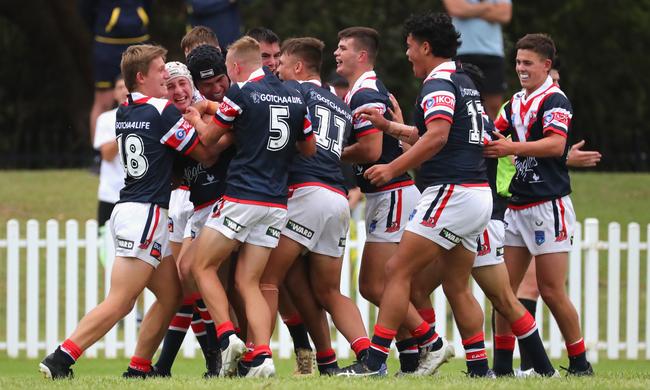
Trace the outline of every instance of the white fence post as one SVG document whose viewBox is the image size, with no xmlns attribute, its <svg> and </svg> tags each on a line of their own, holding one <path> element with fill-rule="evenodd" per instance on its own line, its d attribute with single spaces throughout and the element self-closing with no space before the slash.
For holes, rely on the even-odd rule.
<svg viewBox="0 0 650 390">
<path fill-rule="evenodd" d="M 619 341 L 620 295 L 620 224 L 612 222 L 608 227 L 608 265 L 607 269 L 608 277 L 607 314 L 607 357 L 610 359 L 619 359 Z"/>
<path fill-rule="evenodd" d="M 66 281 L 65 286 L 66 286 L 65 329 L 66 335 L 71 334 L 76 327 L 78 320 L 78 223 L 74 220 L 68 220 L 66 223 L 66 273 L 65 277 Z"/>
<path fill-rule="evenodd" d="M 582 248 L 583 244 L 582 237 L 582 226 L 580 223 L 576 223 L 573 240 L 573 245 L 570 253 L 569 274 L 569 297 L 574 305 L 580 319 L 583 319 L 582 312 Z"/>
<path fill-rule="evenodd" d="M 628 359 L 638 359 L 639 323 L 639 274 L 640 228 L 638 223 L 630 223 L 628 226 L 628 236 L 627 240 L 628 244 L 627 295 L 627 313 L 626 336 L 627 351 L 626 355 Z"/>
<path fill-rule="evenodd" d="M 20 312 L 19 299 L 20 295 L 19 262 L 19 224 L 17 220 L 14 219 L 7 221 L 7 293 L 6 297 L 7 301 L 7 308 L 6 317 L 7 325 L 6 329 L 7 345 L 7 353 L 9 357 L 18 357 L 19 351 L 19 330 Z"/>
<path fill-rule="evenodd" d="M 46 297 L 46 351 L 52 351 L 59 345 L 59 337 L 58 333 L 59 327 L 59 254 L 59 226 L 57 220 L 49 219 L 46 225 L 46 288 L 47 292 Z"/>
<path fill-rule="evenodd" d="M 598 220 L 593 218 L 588 218 L 585 222 L 585 244 L 587 247 L 587 253 L 585 267 L 585 298 L 592 298 L 585 302 L 584 335 L 584 339 L 589 360 L 596 363 L 598 359 L 599 319 L 599 271 L 598 236 Z"/>
<path fill-rule="evenodd" d="M 646 296 L 646 325 L 645 329 L 646 341 L 645 345 L 646 355 L 646 359 L 650 360 L 650 225 L 648 223 L 646 233 Z"/>
<path fill-rule="evenodd" d="M 39 328 L 40 324 L 39 319 L 39 308 L 40 310 L 39 298 L 39 225 L 36 220 L 30 219 L 27 223 L 27 232 L 26 236 L 27 240 L 27 260 L 26 271 L 27 275 L 26 290 L 26 344 L 27 357 L 32 358 L 38 357 Z"/>
<path fill-rule="evenodd" d="M 98 228 L 96 220 L 88 220 L 85 225 L 85 313 L 87 313 L 97 306 L 98 288 Z M 97 357 L 97 345 L 95 344 L 87 349 L 85 353 L 87 357 Z"/>
</svg>

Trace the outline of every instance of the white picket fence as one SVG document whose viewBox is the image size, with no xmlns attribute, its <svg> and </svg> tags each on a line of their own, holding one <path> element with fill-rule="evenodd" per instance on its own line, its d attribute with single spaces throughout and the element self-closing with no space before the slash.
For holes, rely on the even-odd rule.
<svg viewBox="0 0 650 390">
<path fill-rule="evenodd" d="M 65 237 L 61 239 L 59 223 L 53 219 L 46 222 L 45 237 L 41 237 L 39 223 L 34 220 L 27 221 L 25 238 L 21 238 L 19 222 L 11 219 L 7 224 L 7 238 L 0 241 L 0 255 L 6 248 L 6 262 L 0 264 L 6 271 L 6 339 L 0 342 L 0 351 L 5 351 L 9 357 L 17 357 L 24 350 L 27 357 L 36 358 L 53 349 L 76 327 L 80 304 L 86 313 L 98 304 L 100 277 L 104 280 L 104 294 L 108 292 L 110 272 L 104 272 L 103 268 L 110 270 L 114 251 L 111 239 L 99 240 L 97 222 L 91 219 L 85 223 L 85 235 L 80 238 L 78 221 L 70 220 L 65 223 Z M 650 224 L 647 225 L 646 242 L 640 242 L 640 226 L 636 222 L 627 226 L 627 242 L 621 242 L 621 226 L 617 223 L 609 223 L 607 241 L 600 241 L 598 235 L 598 220 L 591 218 L 585 221 L 583 237 L 582 225 L 578 224 L 571 253 L 568 286 L 570 296 L 580 315 L 590 361 L 597 361 L 599 351 L 606 350 L 608 359 L 619 359 L 624 349 L 626 359 L 639 359 L 641 350 L 645 350 L 645 359 L 650 359 L 650 255 L 648 241 L 650 234 Z M 130 355 L 134 352 L 137 332 L 136 308 L 101 340 L 86 352 L 84 356 L 97 357 L 100 349 L 107 358 Z M 364 222 L 356 219 L 358 237 L 348 240 L 344 261 L 341 286 L 342 292 L 349 296 L 353 292 L 366 325 L 371 326 L 371 305 L 359 295 L 353 275 L 358 275 L 360 261 L 351 258 L 351 253 L 360 256 L 365 238 Z M 543 318 L 549 314 L 540 303 L 537 313 L 537 322 L 551 357 L 556 358 L 562 355 L 564 345 L 558 326 L 551 317 L 546 323 Z M 457 351 L 462 349 L 461 340 L 450 316 L 448 305 L 439 288 L 434 294 L 438 333 L 454 342 Z M 646 252 L 645 301 L 645 342 L 640 342 L 640 264 L 642 251 Z M 622 303 L 621 251 L 627 251 L 626 322 L 625 340 L 621 340 L 620 320 Z M 271 345 L 281 358 L 290 357 L 292 349 L 290 337 L 285 327 L 281 325 Z M 338 331 L 333 341 L 339 357 L 346 358 L 350 353 L 348 343 Z M 194 357 L 198 345 L 193 337 L 186 337 L 183 349 L 184 357 Z M 600 276 L 603 272 L 607 274 L 606 299 L 601 298 Z M 485 296 L 474 282 L 473 291 L 482 307 L 486 307 Z M 148 308 L 156 298 L 147 290 L 144 294 L 144 309 Z M 104 268 L 98 260 L 98 253 L 103 245 L 106 251 L 106 263 Z M 80 251 L 84 256 L 84 282 L 80 283 Z M 61 249 L 65 254 L 65 269 L 62 274 L 59 269 Z M 65 313 L 64 332 L 59 329 L 61 311 Z M 600 327 L 606 323 L 606 338 L 600 338 Z M 605 319 L 599 312 L 601 305 L 607 305 Z M 600 260 L 606 250 L 607 266 L 601 265 Z M 21 290 L 21 271 L 26 277 L 26 285 Z M 41 304 L 45 304 L 45 319 L 41 318 Z M 64 296 L 58 293 L 64 282 Z M 40 330 L 43 320 L 45 325 L 44 335 Z M 43 284 L 45 299 L 41 299 Z"/>
</svg>

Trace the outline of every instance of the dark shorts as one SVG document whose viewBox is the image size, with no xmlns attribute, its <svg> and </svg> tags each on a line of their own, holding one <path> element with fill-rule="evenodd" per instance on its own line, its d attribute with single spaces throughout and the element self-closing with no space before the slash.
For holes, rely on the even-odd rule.
<svg viewBox="0 0 650 390">
<path fill-rule="evenodd" d="M 121 73 L 120 66 L 121 58 L 122 54 L 129 45 L 124 45 L 108 44 L 94 41 L 93 48 L 93 70 L 95 86 L 96 89 L 105 89 L 113 87 L 116 77 Z"/>
<path fill-rule="evenodd" d="M 469 63 L 477 66 L 484 73 L 483 90 L 484 94 L 495 94 L 505 92 L 507 88 L 504 71 L 504 58 L 502 57 L 489 55 L 469 55 L 459 55 L 455 58 L 464 63 Z"/>
<path fill-rule="evenodd" d="M 107 202 L 101 201 L 99 201 L 98 206 L 98 213 L 97 220 L 99 227 L 104 226 L 104 225 L 110 218 L 115 204 Z"/>
</svg>

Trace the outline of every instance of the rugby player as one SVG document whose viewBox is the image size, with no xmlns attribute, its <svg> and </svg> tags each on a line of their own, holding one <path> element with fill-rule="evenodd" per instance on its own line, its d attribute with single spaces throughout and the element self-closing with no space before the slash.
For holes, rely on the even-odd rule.
<svg viewBox="0 0 650 390">
<path fill-rule="evenodd" d="M 204 132 L 218 138 L 227 131 L 234 131 L 237 153 L 229 165 L 224 196 L 213 206 L 212 213 L 198 237 L 192 268 L 192 273 L 211 314 L 218 324 L 217 332 L 224 355 L 223 366 L 226 374 L 235 374 L 237 362 L 247 347 L 235 334 L 228 310 L 228 302 L 222 285 L 216 275 L 219 265 L 241 244 L 235 275 L 235 286 L 243 300 L 248 322 L 248 338 L 254 345 L 250 365 L 244 375 L 266 377 L 276 375 L 269 344 L 270 340 L 271 315 L 260 289 L 260 278 L 271 251 L 277 244 L 286 214 L 288 165 L 297 148 L 304 155 L 314 155 L 316 147 L 306 106 L 298 92 L 288 89 L 270 72 L 262 68 L 259 44 L 251 37 L 243 37 L 229 47 L 226 62 L 228 75 L 234 83 L 228 91 L 213 120 L 207 124 L 201 121 L 197 111 L 187 117 Z"/>
<path fill-rule="evenodd" d="M 490 218 L 492 199 L 488 184 L 482 153 L 482 139 L 479 114 L 480 94 L 470 77 L 451 60 L 459 44 L 459 35 L 446 14 L 428 14 L 423 16 L 413 16 L 405 22 L 407 55 L 416 77 L 425 79 L 415 109 L 415 127 L 386 120 L 382 111 L 369 107 L 360 111 L 361 118 L 376 127 L 413 144 L 411 148 L 388 164 L 376 164 L 365 171 L 364 176 L 372 185 L 381 186 L 419 165 L 422 182 L 426 188 L 412 213 L 396 252 L 387 262 L 385 270 L 385 285 L 368 359 L 343 369 L 343 374 L 350 376 L 381 375 L 381 365 L 386 361 L 392 340 L 409 312 L 415 310 L 409 300 L 412 278 L 431 263 L 440 262 L 445 272 L 442 278 L 443 289 L 452 308 L 466 352 L 468 375 L 482 377 L 494 376 L 488 366 L 484 343 L 482 310 L 469 289 L 468 280 L 477 250 L 476 244 L 478 237 L 484 230 Z M 448 349 L 440 347 L 438 362 L 449 358 Z"/>
<path fill-rule="evenodd" d="M 166 329 L 180 303 L 182 296 L 175 264 L 169 253 L 167 242 L 167 228 L 164 223 L 170 195 L 171 171 L 174 156 L 177 152 L 211 165 L 214 158 L 203 142 L 203 138 L 181 115 L 177 108 L 166 99 L 166 81 L 169 76 L 165 66 L 166 50 L 160 46 L 146 45 L 133 45 L 123 53 L 121 68 L 129 94 L 127 102 L 119 107 L 116 117 L 116 132 L 121 156 L 127 176 L 118 202 L 113 211 L 110 224 L 115 243 L 116 255 L 111 275 L 111 288 L 105 300 L 81 319 L 76 329 L 57 349 L 40 363 L 39 369 L 46 377 L 54 379 L 72 377 L 71 367 L 86 349 L 102 337 L 121 319 L 131 311 L 140 293 L 147 287 L 154 293 L 157 299 L 142 321 L 136 349 L 124 377 L 146 377 L 151 370 L 151 358 L 165 334 Z"/>
</svg>

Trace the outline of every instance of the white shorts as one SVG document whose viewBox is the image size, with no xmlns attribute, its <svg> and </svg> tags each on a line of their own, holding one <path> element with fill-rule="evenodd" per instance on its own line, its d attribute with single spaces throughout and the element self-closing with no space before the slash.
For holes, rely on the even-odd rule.
<svg viewBox="0 0 650 390">
<path fill-rule="evenodd" d="M 282 234 L 304 246 L 308 251 L 332 257 L 341 257 L 344 252 L 350 220 L 349 204 L 345 195 L 320 186 L 307 186 L 294 189 L 288 200 L 287 221 L 282 230 Z"/>
<path fill-rule="evenodd" d="M 458 244 L 462 244 L 467 250 L 476 253 L 478 236 L 484 231 L 491 217 L 492 205 L 491 191 L 489 187 L 465 186 L 452 184 L 431 186 L 425 189 L 406 227 L 407 230 L 431 240 L 449 251 Z"/>
<path fill-rule="evenodd" d="M 397 243 L 400 241 L 409 216 L 411 212 L 415 207 L 420 197 L 420 193 L 414 185 L 403 187 L 378 193 L 370 193 L 366 194 L 366 206 L 365 211 L 366 233 L 367 235 L 366 242 L 390 242 Z"/>
<path fill-rule="evenodd" d="M 533 256 L 551 253 L 567 252 L 571 251 L 576 218 L 574 210 L 570 197 L 568 195 L 561 198 L 545 202 L 524 209 L 507 209 L 505 215 L 505 246 L 526 247 Z"/>
<path fill-rule="evenodd" d="M 504 232 L 505 230 L 503 221 L 492 219 L 489 222 L 486 228 L 480 236 L 479 234 L 478 251 L 473 266 L 475 268 L 479 267 L 499 264 L 504 262 Z"/>
<path fill-rule="evenodd" d="M 196 238 L 203 227 L 204 227 L 207 220 L 211 214 L 214 204 L 212 204 L 201 208 L 193 212 L 190 218 L 185 227 L 185 230 L 183 235 L 183 239 L 191 238 L 192 240 Z"/>
<path fill-rule="evenodd" d="M 248 201 L 229 198 L 224 196 L 212 208 L 213 212 L 206 221 L 205 226 L 218 231 L 230 239 L 265 247 L 273 248 L 277 246 L 282 228 L 286 219 L 287 210 L 280 207 L 268 206 L 248 203 Z"/>
<path fill-rule="evenodd" d="M 153 204 L 145 203 L 126 202 L 116 204 L 110 219 L 110 227 L 113 237 L 116 256 L 125 257 L 134 257 L 142 260 L 156 268 L 164 258 L 172 254 L 168 244 L 168 232 L 164 224 L 167 214 L 167 210 Z"/>
<path fill-rule="evenodd" d="M 173 242 L 180 243 L 183 241 L 185 228 L 193 212 L 194 205 L 189 201 L 190 194 L 189 190 L 179 188 L 172 191 L 170 199 L 169 208 L 168 228 L 169 230 L 169 240 Z"/>
</svg>

